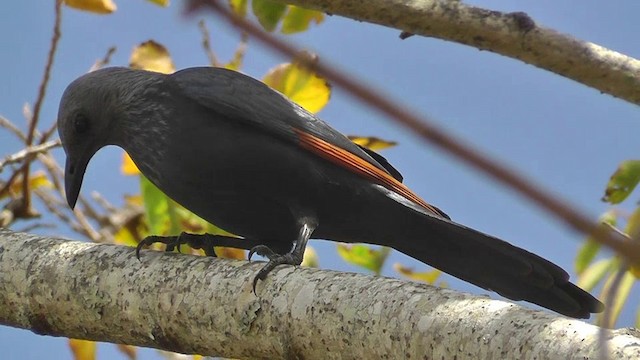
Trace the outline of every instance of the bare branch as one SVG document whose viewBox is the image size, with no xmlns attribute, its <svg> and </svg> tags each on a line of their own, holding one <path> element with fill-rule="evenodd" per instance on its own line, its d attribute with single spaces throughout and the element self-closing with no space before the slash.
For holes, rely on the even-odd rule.
<svg viewBox="0 0 640 360">
<path fill-rule="evenodd" d="M 538 25 L 526 14 L 521 12 L 507 13 L 484 9 L 468 5 L 464 1 L 436 0 L 408 1 L 404 0 L 368 0 L 365 7 L 361 3 L 348 0 L 275 0 L 281 2 L 317 10 L 358 20 L 382 25 L 402 30 L 406 34 L 422 35 L 459 43 L 504 55 L 553 72 L 632 103 L 640 104 L 640 61 L 590 42 L 579 40 L 573 37 Z"/>
<path fill-rule="evenodd" d="M 216 67 L 221 66 L 214 53 L 211 47 L 210 40 L 210 33 L 206 25 L 205 21 L 201 19 L 198 23 L 198 26 L 201 32 L 202 38 L 202 45 L 205 52 L 209 60 L 210 65 Z"/>
<path fill-rule="evenodd" d="M 37 98 L 34 106 L 33 115 L 30 120 L 25 142 L 27 147 L 32 146 L 40 116 L 40 111 L 45 97 L 48 84 L 55 55 L 61 34 L 60 28 L 61 26 L 62 8 L 63 0 L 55 0 L 55 18 L 52 37 L 42 80 L 40 84 Z M 23 182 L 22 186 L 24 202 L 23 214 L 32 214 L 31 203 L 31 195 L 29 189 L 29 171 L 30 169 L 29 162 L 27 159 L 21 170 L 23 174 Z"/>
<path fill-rule="evenodd" d="M 202 7 L 207 7 L 223 15 L 227 20 L 282 54 L 298 60 L 300 63 L 323 76 L 335 85 L 340 86 L 369 106 L 387 115 L 392 120 L 410 130 L 424 141 L 433 144 L 455 156 L 462 161 L 498 181 L 514 189 L 548 212 L 553 214 L 576 230 L 590 235 L 600 243 L 612 248 L 620 255 L 634 264 L 640 264 L 640 242 L 626 242 L 618 235 L 601 226 L 587 215 L 579 211 L 563 200 L 528 181 L 528 179 L 494 160 L 484 156 L 482 152 L 467 145 L 437 127 L 433 121 L 427 121 L 426 117 L 417 115 L 407 109 L 411 108 L 394 102 L 388 96 L 372 91 L 370 87 L 329 65 L 325 65 L 322 61 L 314 61 L 298 56 L 301 52 L 294 47 L 263 31 L 255 25 L 227 9 L 215 0 L 190 0 L 188 11 L 193 11 Z"/>
<path fill-rule="evenodd" d="M 43 144 L 29 147 L 22 150 L 14 154 L 6 156 L 3 160 L 0 161 L 0 172 L 2 172 L 2 169 L 9 164 L 17 163 L 22 161 L 26 158 L 32 155 L 42 153 L 47 151 L 55 147 L 61 146 L 60 140 L 53 140 L 55 141 L 50 141 Z"/>
<path fill-rule="evenodd" d="M 103 58 L 96 61 L 89 70 L 89 72 L 91 72 L 99 69 L 109 64 L 112 56 L 116 51 L 118 49 L 114 46 L 111 46 L 107 51 Z"/>
<path fill-rule="evenodd" d="M 6 128 L 7 129 L 19 138 L 20 140 L 25 141 L 26 137 L 22 131 L 9 120 L 2 116 L 0 116 L 0 127 Z"/>
<path fill-rule="evenodd" d="M 251 280 L 263 263 L 201 257 L 189 255 L 144 251 L 141 262 L 136 259 L 133 248 L 68 241 L 0 230 L 0 324 L 33 330 L 37 333 L 160 348 L 176 352 L 238 358 L 363 359 L 392 358 L 596 358 L 599 350 L 596 326 L 546 312 L 527 309 L 515 304 L 395 279 L 288 266 L 277 267 L 258 288 L 259 298 L 251 291 Z M 611 359 L 640 359 L 640 337 L 631 330 L 616 330 L 608 340 Z"/>
<path fill-rule="evenodd" d="M 37 229 L 41 229 L 45 228 L 49 229 L 53 229 L 57 227 L 57 225 L 52 223 L 44 223 L 36 222 L 38 223 L 33 223 L 26 226 L 16 231 L 23 232 L 29 232 Z"/>
</svg>

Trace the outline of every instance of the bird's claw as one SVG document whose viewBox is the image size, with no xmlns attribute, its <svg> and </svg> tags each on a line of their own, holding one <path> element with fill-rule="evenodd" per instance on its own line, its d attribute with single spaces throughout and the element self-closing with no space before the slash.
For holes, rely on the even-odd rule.
<svg viewBox="0 0 640 360">
<path fill-rule="evenodd" d="M 267 246 L 263 245 L 258 245 L 251 248 L 251 249 L 248 254 L 248 260 L 251 260 L 252 256 L 255 254 L 266 257 L 270 260 L 280 255 L 276 253 Z"/>
<path fill-rule="evenodd" d="M 277 254 L 270 250 L 268 247 L 264 246 L 270 253 L 268 254 L 263 254 L 258 251 L 265 250 L 261 248 L 255 251 L 257 253 L 262 256 L 265 256 L 269 258 L 269 262 L 263 267 L 259 271 L 253 280 L 253 284 L 252 288 L 255 296 L 257 296 L 256 287 L 258 280 L 265 280 L 267 276 L 273 269 L 279 265 L 301 265 L 302 259 L 297 256 L 293 253 L 288 253 L 283 255 Z M 250 251 L 252 251 L 256 248 L 255 248 Z"/>
<path fill-rule="evenodd" d="M 161 240 L 165 238 L 153 235 L 145 238 L 139 242 L 136 248 L 136 257 L 140 262 L 140 253 L 141 249 L 145 246 L 149 246 L 155 243 L 159 242 L 163 242 L 165 241 Z M 167 241 L 169 240 L 164 240 Z"/>
</svg>

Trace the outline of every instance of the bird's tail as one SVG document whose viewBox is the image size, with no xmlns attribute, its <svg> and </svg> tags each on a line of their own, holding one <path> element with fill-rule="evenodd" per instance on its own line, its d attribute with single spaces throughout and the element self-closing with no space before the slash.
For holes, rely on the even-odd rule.
<svg viewBox="0 0 640 360">
<path fill-rule="evenodd" d="M 376 243 L 392 247 L 407 255 L 456 277 L 486 289 L 494 291 L 512 300 L 524 300 L 574 318 L 588 318 L 591 313 L 602 312 L 604 305 L 587 292 L 569 281 L 569 275 L 557 265 L 534 254 L 499 239 L 464 226 L 444 218 L 432 215 L 415 206 L 402 206 L 401 201 L 385 209 L 397 214 L 386 213 L 384 219 L 379 219 L 386 229 L 375 229 Z"/>
</svg>

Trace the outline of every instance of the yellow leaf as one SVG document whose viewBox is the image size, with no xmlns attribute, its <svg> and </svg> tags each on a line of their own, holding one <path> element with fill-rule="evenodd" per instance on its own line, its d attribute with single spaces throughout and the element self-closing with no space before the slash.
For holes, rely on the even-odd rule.
<svg viewBox="0 0 640 360">
<path fill-rule="evenodd" d="M 136 69 L 140 69 L 157 72 L 168 74 L 175 72 L 175 67 L 168 51 L 164 46 L 152 40 L 148 40 L 134 48 L 130 58 L 130 67 Z"/>
<path fill-rule="evenodd" d="M 139 206 L 143 206 L 143 200 L 141 195 L 139 194 L 135 195 L 125 195 L 124 198 L 125 202 L 129 204 Z"/>
<path fill-rule="evenodd" d="M 347 136 L 350 140 L 359 145 L 367 148 L 374 151 L 377 151 L 392 147 L 397 145 L 398 142 L 385 140 L 377 137 L 369 137 L 351 136 Z"/>
<path fill-rule="evenodd" d="M 147 0 L 153 3 L 163 7 L 167 7 L 168 6 L 170 1 L 168 0 Z"/>
<path fill-rule="evenodd" d="M 126 355 L 130 360 L 134 360 L 138 357 L 136 355 L 137 349 L 135 346 L 122 344 L 118 344 L 117 347 L 120 351 Z"/>
<path fill-rule="evenodd" d="M 290 63 L 284 63 L 273 68 L 263 77 L 263 82 L 286 96 L 290 99 L 310 112 L 315 113 L 319 112 L 327 103 L 330 97 L 331 91 L 330 87 L 326 80 L 296 64 Z"/>
<path fill-rule="evenodd" d="M 394 270 L 400 274 L 412 280 L 418 281 L 433 285 L 441 274 L 442 273 L 440 270 L 434 269 L 430 271 L 422 272 L 415 272 L 412 268 L 404 266 L 396 262 L 393 266 Z"/>
<path fill-rule="evenodd" d="M 96 353 L 97 343 L 93 341 L 84 340 L 76 339 L 69 339 L 69 345 L 73 354 L 75 360 L 96 360 Z"/>
<path fill-rule="evenodd" d="M 139 170 L 133 161 L 130 157 L 125 151 L 123 154 L 123 158 L 121 167 L 121 171 L 124 175 L 133 176 L 140 175 L 140 171 Z"/>
<path fill-rule="evenodd" d="M 233 248 L 225 247 L 214 247 L 216 254 L 217 257 L 224 258 L 242 260 L 246 260 L 246 255 L 245 250 Z M 237 240 L 242 242 L 242 239 Z"/>
<path fill-rule="evenodd" d="M 29 189 L 32 190 L 42 187 L 46 187 L 48 188 L 52 187 L 52 183 L 49 180 L 46 174 L 42 171 L 35 171 L 31 176 L 29 180 Z M 21 175 L 13 182 L 9 188 L 8 194 L 17 195 L 23 192 L 22 184 Z M 0 196 L 0 199 L 4 197 L 5 196 Z"/>
<path fill-rule="evenodd" d="M 319 264 L 318 257 L 316 252 L 311 246 L 307 246 L 304 253 L 303 260 L 301 264 L 301 266 L 318 268 Z"/>
<path fill-rule="evenodd" d="M 116 244 L 134 247 L 138 245 L 139 241 L 140 241 L 148 235 L 148 227 L 144 221 L 143 216 L 139 216 L 132 219 L 114 234 L 114 241 Z"/>
<path fill-rule="evenodd" d="M 115 4 L 112 0 L 65 0 L 65 4 L 70 7 L 80 10 L 101 14 L 108 14 L 114 12 L 117 8 Z"/>
</svg>

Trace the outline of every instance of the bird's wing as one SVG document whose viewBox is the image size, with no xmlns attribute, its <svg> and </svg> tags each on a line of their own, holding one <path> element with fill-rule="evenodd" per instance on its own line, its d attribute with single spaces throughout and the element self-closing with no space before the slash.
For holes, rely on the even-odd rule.
<svg viewBox="0 0 640 360">
<path fill-rule="evenodd" d="M 423 200 L 401 183 L 402 177 L 382 156 L 371 156 L 369 151 L 365 151 L 342 134 L 317 117 L 258 80 L 228 69 L 211 67 L 198 67 L 182 70 L 168 76 L 169 81 L 176 85 L 182 94 L 226 118 L 247 122 L 282 139 L 296 143 L 313 153 L 354 173 L 397 193 L 421 206 L 435 215 L 449 218 L 446 214 Z"/>
</svg>

